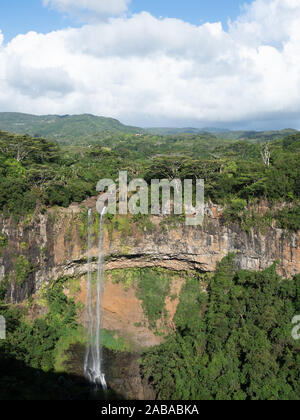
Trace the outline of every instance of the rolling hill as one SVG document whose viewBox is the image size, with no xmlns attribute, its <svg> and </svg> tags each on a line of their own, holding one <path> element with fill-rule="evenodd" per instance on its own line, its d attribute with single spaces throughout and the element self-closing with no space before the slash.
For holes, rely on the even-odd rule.
<svg viewBox="0 0 300 420">
<path fill-rule="evenodd" d="M 34 137 L 47 137 L 45 138 L 60 140 L 74 138 L 87 137 L 103 133 L 139 133 L 144 130 L 136 127 L 126 126 L 115 119 L 95 116 L 89 114 L 77 115 L 66 115 L 62 116 L 54 115 L 48 115 L 40 116 L 18 113 L 0 113 L 0 130 L 21 134 L 27 134 Z"/>
<path fill-rule="evenodd" d="M 209 133 L 224 139 L 239 140 L 244 140 L 249 141 L 253 140 L 257 142 L 264 141 L 271 141 L 275 140 L 280 139 L 288 135 L 295 134 L 299 131 L 293 129 L 289 129 L 270 131 L 241 131 L 231 130 L 219 128 L 210 127 L 198 128 L 187 127 L 183 128 L 161 127 L 157 127 L 155 128 L 147 128 L 146 131 L 151 134 L 156 135 L 168 136 L 172 135 L 193 134 L 198 135 L 205 134 Z"/>
<path fill-rule="evenodd" d="M 0 131 L 5 131 L 20 134 L 27 134 L 33 137 L 43 137 L 67 144 L 85 144 L 104 134 L 147 134 L 157 136 L 179 136 L 187 134 L 192 135 L 205 135 L 209 134 L 225 140 L 239 140 L 255 142 L 270 141 L 279 140 L 288 135 L 297 133 L 297 130 L 290 129 L 275 131 L 231 131 L 226 129 L 214 128 L 194 128 L 190 127 L 180 128 L 165 127 L 147 128 L 143 129 L 138 127 L 124 125 L 119 121 L 115 119 L 88 114 L 76 115 L 43 115 L 39 116 L 21 113 L 4 112 L 0 114 Z"/>
</svg>

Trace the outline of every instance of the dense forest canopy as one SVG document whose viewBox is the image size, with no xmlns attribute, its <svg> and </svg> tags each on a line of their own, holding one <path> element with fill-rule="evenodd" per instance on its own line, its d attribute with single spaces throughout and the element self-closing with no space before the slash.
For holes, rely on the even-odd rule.
<svg viewBox="0 0 300 420">
<path fill-rule="evenodd" d="M 180 303 L 175 317 L 176 331 L 170 335 L 165 343 L 149 350 L 143 357 L 143 373 L 152 380 L 161 399 L 174 400 L 298 400 L 300 393 L 300 344 L 291 337 L 291 318 L 300 311 L 300 276 L 291 281 L 282 280 L 276 273 L 275 265 L 263 272 L 259 273 L 236 270 L 234 256 L 230 255 L 220 263 L 214 276 L 207 285 L 201 284 L 201 280 L 196 276 L 187 282 L 181 295 Z M 203 290 L 204 285 L 208 291 Z"/>
<path fill-rule="evenodd" d="M 95 135 L 90 143 L 83 145 L 60 145 L 56 142 L 39 138 L 0 132 L 0 210 L 6 214 L 22 215 L 34 212 L 36 208 L 41 209 L 46 206 L 67 206 L 72 202 L 79 202 L 96 193 L 95 188 L 98 181 L 103 178 L 117 179 L 118 170 L 127 170 L 130 177 L 139 177 L 147 180 L 169 178 L 192 179 L 201 178 L 205 179 L 206 199 L 227 206 L 227 217 L 234 221 L 243 221 L 246 226 L 254 222 L 255 215 L 249 213 L 246 206 L 258 200 L 266 200 L 272 205 L 279 203 L 289 203 L 284 209 L 271 211 L 268 217 L 277 219 L 278 226 L 294 230 L 300 227 L 299 216 L 300 180 L 300 134 L 292 134 L 269 142 L 223 139 L 213 134 L 187 134 L 164 136 L 144 134 L 123 134 L 111 133 Z"/>
</svg>

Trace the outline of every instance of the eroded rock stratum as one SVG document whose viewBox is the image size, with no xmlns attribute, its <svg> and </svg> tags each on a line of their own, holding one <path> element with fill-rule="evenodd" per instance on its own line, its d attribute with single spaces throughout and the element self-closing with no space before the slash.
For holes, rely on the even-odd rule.
<svg viewBox="0 0 300 420">
<path fill-rule="evenodd" d="M 263 233 L 253 228 L 250 232 L 244 232 L 238 224 L 226 225 L 222 217 L 222 209 L 211 204 L 207 206 L 204 224 L 200 227 L 189 227 L 170 218 L 154 217 L 133 221 L 130 217 L 116 217 L 112 220 L 107 220 L 105 227 L 104 252 L 107 270 L 144 267 L 159 267 L 176 271 L 197 270 L 201 272 L 213 272 L 218 262 L 230 252 L 236 253 L 238 266 L 243 269 L 262 270 L 270 266 L 274 261 L 278 261 L 278 273 L 284 277 L 291 278 L 300 272 L 300 232 L 293 233 L 272 227 L 267 227 Z M 79 205 L 75 204 L 66 209 L 50 209 L 45 215 L 36 215 L 30 220 L 17 223 L 0 218 L 0 230 L 6 239 L 5 246 L 0 249 L 0 284 L 7 283 L 7 301 L 20 302 L 52 280 L 67 276 L 79 277 L 87 272 L 87 207 L 95 208 L 95 198 Z M 96 272 L 97 262 L 99 221 L 95 210 L 93 228 L 93 267 Z"/>
<path fill-rule="evenodd" d="M 107 366 L 120 366 L 114 371 L 107 370 L 107 376 L 111 387 L 119 392 L 124 388 L 124 379 L 129 371 L 133 372 L 127 382 L 126 398 L 130 398 L 134 395 L 149 399 L 154 398 L 151 387 L 144 383 L 139 371 L 139 356 L 144 349 L 160 343 L 175 328 L 176 312 L 185 286 L 192 276 L 198 276 L 203 290 L 209 285 L 210 273 L 215 271 L 218 262 L 230 253 L 235 253 L 238 268 L 252 270 L 264 270 L 277 261 L 277 271 L 282 276 L 288 278 L 300 273 L 300 232 L 288 232 L 270 226 L 263 231 L 253 228 L 246 233 L 238 224 L 225 224 L 222 207 L 207 205 L 204 223 L 202 227 L 187 227 L 182 220 L 171 217 L 144 217 L 118 216 L 106 218 L 104 233 L 105 281 L 102 301 L 103 313 L 104 348 L 107 353 L 105 360 L 117 355 L 118 359 Z M 45 314 L 47 309 L 42 300 L 43 292 L 53 281 L 64 278 L 65 294 L 73 298 L 79 306 L 78 313 L 79 322 L 85 327 L 86 275 L 88 270 L 87 255 L 87 208 L 95 208 L 96 199 L 90 199 L 81 205 L 75 204 L 66 209 L 54 208 L 17 223 L 0 217 L 0 293 L 10 303 L 26 303 L 29 297 L 34 296 L 27 317 L 34 319 Z M 96 276 L 98 254 L 99 216 L 94 209 L 92 229 L 92 270 Z M 85 339 L 84 333 L 79 343 L 75 342 L 70 352 L 75 374 L 82 374 L 82 355 Z M 78 353 L 74 348 L 81 349 Z"/>
</svg>

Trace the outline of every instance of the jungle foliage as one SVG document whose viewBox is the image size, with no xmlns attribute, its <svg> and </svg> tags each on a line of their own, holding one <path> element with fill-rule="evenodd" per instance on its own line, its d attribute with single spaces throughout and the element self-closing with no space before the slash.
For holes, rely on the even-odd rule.
<svg viewBox="0 0 300 420">
<path fill-rule="evenodd" d="M 79 202 L 96 193 L 95 188 L 98 181 L 103 178 L 117 179 L 119 170 L 128 170 L 129 180 L 138 177 L 144 178 L 150 183 L 152 179 L 197 179 L 201 178 L 205 179 L 206 199 L 228 207 L 234 221 L 238 213 L 246 211 L 248 205 L 265 199 L 271 208 L 277 203 L 289 203 L 288 208 L 273 212 L 273 217 L 277 219 L 279 227 L 295 230 L 300 228 L 299 210 L 300 190 L 300 134 L 294 134 L 270 142 L 222 139 L 210 133 L 162 136 L 145 134 L 136 135 L 130 134 L 108 133 L 93 136 L 87 145 L 61 146 L 49 140 L 0 132 L 0 211 L 6 215 L 14 215 L 18 217 L 31 213 L 38 209 L 42 211 L 47 206 L 67 206 L 72 202 Z M 244 208 L 237 210 L 235 206 L 237 202 L 245 204 Z M 267 152 L 269 159 L 263 157 Z"/>
<path fill-rule="evenodd" d="M 55 348 L 59 340 L 78 327 L 76 319 L 76 308 L 75 303 L 67 298 L 63 292 L 63 287 L 62 282 L 59 282 L 49 289 L 45 296 L 47 301 L 48 311 L 46 315 L 31 322 L 26 321 L 26 309 L 20 309 L 13 307 L 2 305 L 0 308 L 0 314 L 5 317 L 7 324 L 7 339 L 0 342 L 1 357 L 12 356 L 17 360 L 23 361 L 26 365 L 37 369 L 41 369 L 46 372 L 53 370 L 55 359 Z"/>
<path fill-rule="evenodd" d="M 159 398 L 171 400 L 300 400 L 300 343 L 292 338 L 292 318 L 300 312 L 300 276 L 291 281 L 282 280 L 276 273 L 275 265 L 263 272 L 238 271 L 232 254 L 220 263 L 214 276 L 209 283 L 207 292 L 204 292 L 199 281 L 196 277 L 188 279 L 181 293 L 180 301 L 175 318 L 176 332 L 168 337 L 166 342 L 149 350 L 143 355 L 143 373 L 155 386 Z"/>
<path fill-rule="evenodd" d="M 48 308 L 47 314 L 32 321 L 28 316 L 28 309 L 24 306 L 10 306 L 0 302 L 0 314 L 6 318 L 6 340 L 0 340 L 0 399 L 66 399 L 73 398 L 77 391 L 73 380 L 66 375 L 56 375 L 54 369 L 59 347 L 64 340 L 68 341 L 68 337 L 73 336 L 78 330 L 76 307 L 75 303 L 66 297 L 63 291 L 63 282 L 59 281 L 47 290 L 44 297 Z"/>
</svg>

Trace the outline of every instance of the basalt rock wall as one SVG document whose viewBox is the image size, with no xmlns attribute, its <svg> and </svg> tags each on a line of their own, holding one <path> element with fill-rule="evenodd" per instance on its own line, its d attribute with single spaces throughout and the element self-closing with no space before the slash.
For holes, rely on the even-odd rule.
<svg viewBox="0 0 300 420">
<path fill-rule="evenodd" d="M 243 269 L 261 270 L 270 266 L 274 261 L 278 261 L 278 273 L 284 277 L 291 278 L 300 272 L 300 231 L 292 233 L 273 227 L 266 228 L 264 232 L 253 229 L 249 232 L 244 232 L 238 224 L 226 224 L 222 216 L 223 209 L 211 204 L 206 206 L 206 213 L 203 226 L 191 227 L 168 218 L 154 217 L 135 222 L 129 217 L 125 217 L 106 221 L 105 230 L 104 249 L 106 269 L 112 270 L 117 269 L 141 267 L 160 267 L 177 271 L 196 270 L 207 272 L 214 271 L 218 262 L 230 252 L 236 253 L 238 266 Z M 96 199 L 90 199 L 80 205 L 75 204 L 66 209 L 58 208 L 50 209 L 44 214 L 37 214 L 30 219 L 18 222 L 0 217 L 1 244 L 0 251 L 0 287 L 2 291 L 6 288 L 6 298 L 8 302 L 20 302 L 37 291 L 51 280 L 67 276 L 79 277 L 87 273 L 87 208 L 95 208 Z M 97 269 L 99 219 L 95 210 L 92 230 L 93 242 L 92 252 L 94 269 Z"/>
</svg>

